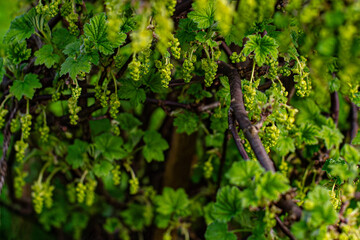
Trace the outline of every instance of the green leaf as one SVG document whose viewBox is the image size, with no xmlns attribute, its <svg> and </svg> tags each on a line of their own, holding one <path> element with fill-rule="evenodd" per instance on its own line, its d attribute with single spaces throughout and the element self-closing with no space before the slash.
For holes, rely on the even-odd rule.
<svg viewBox="0 0 360 240">
<path fill-rule="evenodd" d="M 225 221 L 223 222 L 229 221 L 234 217 L 239 214 L 240 214 L 242 210 L 240 190 L 236 187 L 225 186 L 220 189 L 217 194 L 215 203 L 213 206 L 212 216 L 219 221 Z"/>
<path fill-rule="evenodd" d="M 74 35 L 70 34 L 68 30 L 65 28 L 57 28 L 52 34 L 52 41 L 60 50 L 64 49 L 67 45 L 75 41 L 76 39 L 76 37 Z"/>
<path fill-rule="evenodd" d="M 117 118 L 117 120 L 119 123 L 119 127 L 124 130 L 128 130 L 127 131 L 131 130 L 136 127 L 141 125 L 142 124 L 133 114 L 127 113 L 120 113 Z"/>
<path fill-rule="evenodd" d="M 63 51 L 64 54 L 68 55 L 68 57 L 70 57 L 74 58 L 78 55 L 80 54 L 81 41 L 78 38 L 77 40 L 72 42 L 67 45 L 66 46 L 64 50 Z"/>
<path fill-rule="evenodd" d="M 352 146 L 348 144 L 345 144 L 341 150 L 341 154 L 348 163 L 354 164 L 358 164 L 360 160 L 360 154 L 359 150 Z"/>
<path fill-rule="evenodd" d="M 214 222 L 208 226 L 205 235 L 205 239 L 208 240 L 235 240 L 237 239 L 235 234 L 230 232 L 228 232 L 228 227 L 226 223 L 218 222 Z"/>
<path fill-rule="evenodd" d="M 30 20 L 35 14 L 35 9 L 33 9 L 29 11 L 29 12 L 17 17 L 12 21 L 9 29 L 5 35 L 3 41 L 8 44 L 15 41 L 19 42 L 29 38 L 31 37 L 31 35 L 35 33 L 35 29 L 31 21 Z"/>
<path fill-rule="evenodd" d="M 319 133 L 319 137 L 323 139 L 325 143 L 326 148 L 329 149 L 330 149 L 335 146 L 338 147 L 342 141 L 343 137 L 343 136 L 340 131 L 336 127 L 332 128 L 329 127 L 324 125 Z"/>
<path fill-rule="evenodd" d="M 113 41 L 113 43 L 109 41 L 107 33 L 107 28 L 105 12 L 97 15 L 90 19 L 90 23 L 85 24 L 84 29 L 84 33 L 88 40 L 89 40 L 89 44 L 93 45 L 95 49 L 99 50 L 102 54 L 108 55 L 113 53 L 113 48 L 117 47 L 124 43 L 127 36 L 125 33 L 118 33 Z"/>
<path fill-rule="evenodd" d="M 31 55 L 31 49 L 29 49 L 28 50 L 26 41 L 22 41 L 24 42 L 14 42 L 8 46 L 7 51 L 7 56 L 10 61 L 14 64 L 18 64 L 24 61 L 29 59 Z"/>
<path fill-rule="evenodd" d="M 163 151 L 169 148 L 169 146 L 165 139 L 162 138 L 160 134 L 156 131 L 150 130 L 151 131 L 146 131 L 143 139 L 144 139 L 145 144 L 146 144 L 143 149 L 143 154 L 147 162 L 151 162 L 153 160 L 160 161 L 164 161 L 164 156 Z"/>
<path fill-rule="evenodd" d="M 308 195 L 308 197 L 304 204 L 304 209 L 310 214 L 303 214 L 303 218 L 305 215 L 308 219 L 306 220 L 309 226 L 317 227 L 325 224 L 329 225 L 334 224 L 337 219 L 337 214 L 331 202 L 330 203 L 330 198 L 329 191 L 322 187 L 316 186 Z"/>
<path fill-rule="evenodd" d="M 226 174 L 226 177 L 229 179 L 230 183 L 238 186 L 245 187 L 249 185 L 254 177 L 264 172 L 263 168 L 261 167 L 257 161 L 237 161 L 239 162 L 234 162 L 230 169 L 229 170 Z"/>
<path fill-rule="evenodd" d="M 112 234 L 117 230 L 120 229 L 121 225 L 120 221 L 119 219 L 114 217 L 112 217 L 108 218 L 110 217 L 106 218 L 106 221 L 104 225 L 103 226 L 104 230 L 109 233 Z"/>
<path fill-rule="evenodd" d="M 174 121 L 174 126 L 178 127 L 177 128 L 176 132 L 181 133 L 185 132 L 189 135 L 198 130 L 199 121 L 199 117 L 195 114 L 191 112 L 187 111 L 183 112 L 185 113 L 179 114 L 177 115 Z"/>
<path fill-rule="evenodd" d="M 183 188 L 180 188 L 175 191 L 174 189 L 167 187 L 165 187 L 162 194 L 155 197 L 154 201 L 156 205 L 156 212 L 166 216 L 168 215 L 175 214 L 180 216 L 181 215 L 185 212 L 189 205 L 189 201 L 187 195 L 184 190 Z"/>
<path fill-rule="evenodd" d="M 258 199 L 263 200 L 274 201 L 278 199 L 282 193 L 286 192 L 290 187 L 288 184 L 288 180 L 283 174 L 276 172 L 276 173 L 268 171 L 262 176 L 256 184 L 256 188 L 255 193 Z"/>
<path fill-rule="evenodd" d="M 104 133 L 104 134 L 94 138 L 94 143 L 96 150 L 99 154 L 102 154 L 104 158 L 110 161 L 111 161 L 125 157 L 128 154 L 123 150 L 122 146 L 123 144 L 123 140 L 121 137 L 115 136 L 109 133 Z"/>
<path fill-rule="evenodd" d="M 23 81 L 19 80 L 15 80 L 11 88 L 10 89 L 10 93 L 11 93 L 19 100 L 24 96 L 29 97 L 27 98 L 32 99 L 34 95 L 35 91 L 35 89 L 43 87 L 39 80 L 37 75 L 32 73 L 30 73 L 26 75 L 25 76 Z"/>
<path fill-rule="evenodd" d="M 298 139 L 300 143 L 304 143 L 307 145 L 313 145 L 318 143 L 318 139 L 317 138 L 319 135 L 319 130 L 317 126 L 311 123 L 307 122 L 308 123 L 303 123 L 298 130 Z"/>
<path fill-rule="evenodd" d="M 134 81 L 131 79 L 124 79 L 122 82 L 122 86 L 120 87 L 118 92 L 119 96 L 119 98 L 124 99 L 130 99 L 130 104 L 134 106 L 136 106 L 141 103 L 143 103 L 146 99 L 146 94 L 144 89 L 139 87 L 141 87 L 141 83 L 136 81 Z"/>
<path fill-rule="evenodd" d="M 277 143 L 275 147 L 276 151 L 278 152 L 280 156 L 284 156 L 290 152 L 294 152 L 295 150 L 295 148 L 294 139 L 288 136 L 286 136 L 280 135 L 280 136 Z"/>
<path fill-rule="evenodd" d="M 99 163 L 95 164 L 92 170 L 95 175 L 99 177 L 107 176 L 113 168 L 113 166 L 109 161 L 103 160 Z"/>
<path fill-rule="evenodd" d="M 176 33 L 176 37 L 177 37 L 181 45 L 185 44 L 186 42 L 190 42 L 195 40 L 196 35 L 197 25 L 195 22 L 188 18 L 183 18 L 185 19 L 180 19 L 178 29 Z"/>
<path fill-rule="evenodd" d="M 145 226 L 150 226 L 153 215 L 151 205 L 142 205 L 134 203 L 130 203 L 128 208 L 120 213 L 124 220 L 124 223 L 131 227 L 132 230 L 140 231 L 141 229 L 142 231 Z"/>
<path fill-rule="evenodd" d="M 266 35 L 263 38 L 259 35 L 251 35 L 246 37 L 250 39 L 246 42 L 246 43 L 243 49 L 244 56 L 248 56 L 251 52 L 255 52 L 255 59 L 258 65 L 258 66 L 262 66 L 264 63 L 268 55 L 270 55 L 275 59 L 277 59 L 278 55 L 278 51 L 277 49 L 278 45 L 276 42 L 276 40 Z"/>
<path fill-rule="evenodd" d="M 35 65 L 39 65 L 44 64 L 47 68 L 51 68 L 54 64 L 59 63 L 60 59 L 60 56 L 54 53 L 53 52 L 53 47 L 50 45 L 43 45 L 42 48 L 35 52 L 34 55 L 36 58 Z"/>
<path fill-rule="evenodd" d="M 80 140 L 79 139 L 75 139 L 74 144 L 69 146 L 68 149 L 68 153 L 66 157 L 66 162 L 71 165 L 73 169 L 76 169 L 83 166 L 84 162 L 84 158 L 85 160 L 87 157 L 87 152 L 86 154 L 88 147 L 88 143 Z"/>
<path fill-rule="evenodd" d="M 357 135 L 355 137 L 352 141 L 352 144 L 356 145 L 360 145 L 360 131 L 358 131 Z"/>
<path fill-rule="evenodd" d="M 214 0 L 209 0 L 207 5 L 200 5 L 200 4 L 196 2 L 192 4 L 192 7 L 194 11 L 191 12 L 187 15 L 189 19 L 193 20 L 197 25 L 198 28 L 203 29 L 210 27 L 214 22 L 215 13 Z"/>
<path fill-rule="evenodd" d="M 75 79 L 76 79 L 77 75 L 81 73 L 82 72 L 89 73 L 91 69 L 91 66 L 89 57 L 85 55 L 80 55 L 77 59 L 71 58 L 73 57 L 68 57 L 65 61 L 61 66 L 60 76 L 61 74 L 61 76 L 69 72 L 70 78 Z"/>
</svg>

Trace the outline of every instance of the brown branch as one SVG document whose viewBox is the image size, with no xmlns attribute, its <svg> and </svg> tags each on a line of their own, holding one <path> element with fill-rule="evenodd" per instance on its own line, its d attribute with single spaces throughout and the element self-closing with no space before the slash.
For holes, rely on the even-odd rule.
<svg viewBox="0 0 360 240">
<path fill-rule="evenodd" d="M 353 103 L 351 103 L 350 116 L 351 127 L 350 132 L 350 143 L 352 143 L 352 141 L 356 136 L 358 132 L 358 110 L 357 106 Z"/>
<path fill-rule="evenodd" d="M 333 119 L 336 126 L 338 125 L 339 113 L 339 97 L 337 91 L 333 91 L 335 92 L 331 93 L 331 116 Z"/>
<path fill-rule="evenodd" d="M 232 110 L 230 107 L 228 115 L 228 121 L 229 129 L 235 141 L 237 147 L 241 156 L 244 160 L 249 160 L 249 158 L 244 148 L 235 126 L 233 116 Z"/>
<path fill-rule="evenodd" d="M 193 0 L 183 0 L 182 2 L 176 5 L 175 10 L 173 16 L 177 16 L 184 12 L 189 10 L 190 9 L 193 2 Z"/>
<path fill-rule="evenodd" d="M 246 138 L 249 142 L 257 158 L 262 166 L 268 171 L 276 171 L 273 163 L 269 157 L 259 137 L 258 133 L 258 129 L 251 124 L 244 106 L 243 98 L 243 94 L 241 88 L 241 81 L 240 76 L 236 69 L 224 62 L 219 61 L 219 72 L 225 74 L 229 79 L 231 99 L 231 108 L 233 109 L 235 117 L 238 123 Z"/>
<path fill-rule="evenodd" d="M 281 220 L 278 216 L 275 216 L 276 221 L 279 227 L 285 235 L 289 237 L 292 240 L 296 240 L 296 239 L 289 229 L 286 226 Z"/>
</svg>

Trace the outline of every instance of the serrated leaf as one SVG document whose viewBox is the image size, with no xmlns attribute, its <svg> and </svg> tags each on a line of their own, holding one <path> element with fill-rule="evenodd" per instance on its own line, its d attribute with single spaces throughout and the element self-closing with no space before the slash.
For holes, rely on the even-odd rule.
<svg viewBox="0 0 360 240">
<path fill-rule="evenodd" d="M 176 132 L 181 133 L 185 132 L 186 133 L 189 135 L 198 130 L 199 118 L 197 115 L 191 112 L 187 111 L 183 112 L 185 113 L 179 114 L 178 114 L 174 120 L 174 126 L 178 127 L 177 128 Z"/>
<path fill-rule="evenodd" d="M 193 3 L 192 7 L 194 11 L 193 11 L 187 14 L 188 18 L 192 20 L 196 23 L 198 28 L 203 29 L 210 27 L 214 22 L 215 15 L 215 11 L 214 0 L 208 0 L 207 4 L 201 5 L 197 2 Z"/>
<path fill-rule="evenodd" d="M 239 186 L 244 186 L 244 187 L 249 185 L 254 177 L 264 172 L 263 168 L 260 166 L 258 162 L 254 161 L 239 161 L 234 163 L 226 174 L 226 177 L 229 179 L 230 183 Z"/>
<path fill-rule="evenodd" d="M 246 37 L 250 39 L 246 42 L 246 43 L 243 50 L 244 55 L 247 56 L 252 52 L 256 53 L 255 54 L 255 59 L 258 65 L 258 66 L 262 66 L 264 63 L 268 55 L 270 55 L 275 59 L 277 59 L 278 55 L 278 45 L 276 42 L 276 40 L 266 35 L 263 38 L 259 35 L 251 35 Z"/>
<path fill-rule="evenodd" d="M 241 199 L 240 190 L 236 187 L 225 186 L 220 189 L 217 194 L 215 203 L 213 206 L 212 216 L 219 221 L 221 221 L 226 222 L 231 220 L 232 218 L 241 213 L 242 209 L 241 203 Z"/>
<path fill-rule="evenodd" d="M 9 29 L 6 33 L 3 41 L 8 44 L 14 41 L 20 42 L 31 37 L 31 35 L 35 33 L 35 29 L 33 25 L 29 19 L 35 15 L 35 9 L 33 9 L 29 11 L 29 12 L 17 17 L 12 21 Z"/>
<path fill-rule="evenodd" d="M 106 55 L 112 54 L 113 52 L 113 48 L 120 46 L 126 39 L 127 35 L 124 33 L 117 33 L 115 39 L 113 39 L 113 42 L 110 42 L 108 38 L 107 29 L 106 18 L 105 13 L 102 13 L 97 15 L 90 19 L 90 23 L 85 24 L 84 29 L 84 33 L 87 38 L 91 44 L 93 44 L 94 48 L 98 50 L 102 53 Z"/>
<path fill-rule="evenodd" d="M 320 186 L 316 186 L 308 195 L 308 197 L 304 205 L 305 210 L 309 212 L 310 216 L 307 220 L 308 225 L 315 227 L 325 224 L 334 224 L 337 219 L 337 214 L 332 205 L 330 199 L 329 191 Z"/>
<path fill-rule="evenodd" d="M 166 186 L 163 190 L 162 195 L 159 195 L 155 197 L 154 201 L 156 205 L 156 212 L 166 216 L 169 215 L 173 214 L 180 215 L 185 211 L 189 204 L 189 202 L 187 194 L 185 193 L 184 189 L 180 188 L 175 191 L 174 189 L 167 187 Z"/>
<path fill-rule="evenodd" d="M 235 240 L 237 239 L 235 234 L 230 232 L 228 232 L 228 227 L 226 223 L 218 222 L 213 222 L 215 223 L 211 223 L 207 228 L 205 235 L 205 239 L 208 240 Z"/>
<path fill-rule="evenodd" d="M 67 45 L 75 41 L 76 39 L 76 37 L 74 35 L 70 34 L 68 30 L 65 28 L 57 28 L 52 34 L 52 41 L 60 50 L 64 49 Z"/>
<path fill-rule="evenodd" d="M 134 106 L 136 106 L 139 104 L 144 102 L 146 98 L 146 94 L 144 89 L 143 88 L 139 88 L 141 87 L 141 83 L 134 81 L 130 79 L 124 79 L 120 88 L 119 87 L 118 95 L 119 93 L 119 98 L 124 99 L 130 99 L 130 103 Z"/>
<path fill-rule="evenodd" d="M 61 74 L 61 76 L 67 73 L 69 73 L 70 78 L 75 79 L 76 79 L 77 75 L 81 73 L 82 72 L 89 73 L 91 69 L 91 65 L 89 57 L 85 55 L 80 55 L 77 59 L 71 58 L 73 57 L 68 57 L 65 61 L 61 66 L 60 76 Z"/>
<path fill-rule="evenodd" d="M 28 50 L 26 41 L 18 42 L 14 41 L 16 42 L 14 42 L 8 46 L 7 51 L 7 57 L 13 64 L 17 64 L 21 63 L 21 62 L 29 59 L 31 55 L 31 49 L 29 49 Z"/>
<path fill-rule="evenodd" d="M 317 138 L 319 135 L 319 130 L 317 126 L 311 123 L 302 123 L 298 131 L 298 138 L 300 143 L 304 143 L 307 145 L 313 145 L 318 143 L 318 139 Z"/>
<path fill-rule="evenodd" d="M 185 44 L 186 42 L 190 42 L 194 40 L 195 40 L 196 35 L 197 25 L 195 22 L 188 18 L 183 18 L 185 19 L 180 19 L 178 29 L 176 33 L 176 37 L 177 37 L 181 45 Z"/>
<path fill-rule="evenodd" d="M 103 160 L 99 163 L 95 164 L 92 170 L 96 176 L 101 177 L 108 175 L 113 168 L 113 166 L 109 161 Z"/>
<path fill-rule="evenodd" d="M 354 164 L 358 164 L 360 160 L 360 154 L 359 150 L 352 146 L 348 144 L 346 144 L 342 147 L 341 152 L 341 154 L 348 163 Z"/>
<path fill-rule="evenodd" d="M 136 127 L 141 125 L 142 124 L 133 114 L 127 113 L 120 113 L 117 118 L 117 120 L 119 123 L 119 127 L 124 130 L 128 130 L 127 131 L 131 130 Z"/>
<path fill-rule="evenodd" d="M 63 51 L 63 53 L 67 55 L 69 57 L 75 58 L 76 56 L 80 54 L 81 41 L 78 38 L 77 40 L 72 42 L 67 45 L 66 46 Z"/>
<path fill-rule="evenodd" d="M 280 136 L 277 143 L 275 147 L 276 151 L 278 152 L 280 156 L 284 156 L 290 152 L 294 152 L 295 150 L 295 148 L 294 139 L 290 137 L 281 135 Z"/>
<path fill-rule="evenodd" d="M 76 169 L 83 166 L 84 162 L 84 160 L 87 156 L 88 143 L 80 140 L 79 139 L 75 139 L 74 144 L 69 146 L 68 149 L 68 153 L 66 157 L 66 162 L 71 165 L 73 169 Z"/>
<path fill-rule="evenodd" d="M 146 145 L 144 146 L 143 150 L 143 154 L 147 162 L 151 162 L 153 160 L 160 161 L 164 161 L 164 156 L 163 151 L 169 148 L 169 146 L 165 139 L 163 139 L 161 135 L 157 132 L 152 130 L 148 131 L 146 131 L 143 139 Z"/>
<path fill-rule="evenodd" d="M 44 64 L 47 68 L 51 68 L 55 63 L 59 63 L 60 57 L 60 56 L 54 53 L 53 52 L 53 47 L 50 45 L 43 45 L 42 48 L 35 52 L 34 55 L 36 58 L 35 65 L 39 65 Z"/>
<path fill-rule="evenodd" d="M 341 142 L 342 142 L 343 136 L 339 130 L 335 127 L 336 128 L 331 128 L 327 126 L 324 125 L 319 133 L 319 137 L 323 139 L 325 143 L 326 148 L 329 149 L 330 149 L 335 146 L 338 147 Z"/>
<path fill-rule="evenodd" d="M 109 133 L 105 133 L 97 137 L 95 137 L 94 141 L 95 151 L 97 151 L 106 159 L 110 161 L 112 161 L 116 159 L 120 159 L 126 156 L 127 153 L 125 151 L 122 147 L 123 143 L 123 139 L 121 137 L 115 136 Z"/>
<path fill-rule="evenodd" d="M 276 172 L 272 172 L 268 171 L 261 177 L 257 183 L 255 194 L 257 198 L 261 200 L 274 201 L 278 199 L 282 193 L 286 192 L 290 187 L 288 184 L 288 180 L 283 174 Z"/>
<path fill-rule="evenodd" d="M 15 80 L 11 88 L 10 89 L 10 93 L 11 93 L 19 100 L 24 96 L 29 97 L 27 98 L 32 99 L 35 92 L 35 89 L 43 87 L 39 80 L 37 75 L 35 74 L 30 73 L 26 75 L 25 76 L 23 81 L 19 80 Z"/>
</svg>

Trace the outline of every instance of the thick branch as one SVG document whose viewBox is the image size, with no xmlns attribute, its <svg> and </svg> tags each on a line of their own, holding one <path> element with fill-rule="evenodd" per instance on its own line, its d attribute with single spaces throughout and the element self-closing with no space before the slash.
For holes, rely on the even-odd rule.
<svg viewBox="0 0 360 240">
<path fill-rule="evenodd" d="M 257 158 L 262 166 L 268 171 L 275 171 L 275 168 L 266 151 L 258 135 L 258 129 L 251 124 L 244 106 L 243 100 L 243 96 L 241 88 L 241 81 L 240 76 L 236 69 L 226 63 L 219 61 L 219 71 L 225 75 L 229 78 L 230 89 L 231 99 L 231 108 L 233 109 L 235 117 L 238 123 L 246 138 L 249 142 Z"/>
<path fill-rule="evenodd" d="M 235 141 L 235 142 L 240 154 L 244 160 L 249 160 L 249 158 L 244 148 L 240 138 L 237 131 L 236 132 L 236 128 L 234 124 L 232 109 L 230 107 L 228 117 L 228 121 L 229 129 Z"/>
</svg>

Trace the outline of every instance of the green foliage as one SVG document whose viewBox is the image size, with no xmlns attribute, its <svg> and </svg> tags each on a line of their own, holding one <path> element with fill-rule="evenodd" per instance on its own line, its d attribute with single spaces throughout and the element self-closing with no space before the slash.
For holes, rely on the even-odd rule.
<svg viewBox="0 0 360 240">
<path fill-rule="evenodd" d="M 169 146 L 167 142 L 161 136 L 158 132 L 149 130 L 151 131 L 149 131 L 145 132 L 144 137 L 143 139 L 145 144 L 146 144 L 143 150 L 143 154 L 147 162 L 151 162 L 153 160 L 160 161 L 164 161 L 165 157 L 164 156 L 163 151 L 169 148 Z"/>
<path fill-rule="evenodd" d="M 72 239 L 193 239 L 285 239 L 287 234 L 281 222 L 299 239 L 357 239 L 360 234 L 358 191 L 360 148 L 357 113 L 360 100 L 359 85 L 360 63 L 359 4 L 355 1 L 200 0 L 190 1 L 163 0 L 131 1 L 28 0 L 16 3 L 21 10 L 0 9 L 0 16 L 24 12 L 12 21 L 0 47 L 0 74 L 1 80 L 0 125 L 3 156 L 8 165 L 6 180 L 0 197 L 2 208 L 0 230 L 5 239 L 53 239 L 57 235 Z M 0 169 L 0 181 L 4 175 Z"/>
<path fill-rule="evenodd" d="M 278 59 L 278 51 L 277 49 L 278 45 L 276 42 L 276 40 L 266 35 L 263 38 L 259 35 L 250 35 L 246 37 L 249 39 L 246 43 L 242 51 L 243 51 L 244 55 L 247 56 L 253 51 L 255 55 L 255 59 L 258 65 L 258 66 L 262 66 L 264 64 L 267 57 L 269 54 L 274 59 Z"/>
<path fill-rule="evenodd" d="M 54 53 L 53 47 L 50 45 L 44 45 L 43 47 L 33 54 L 37 57 L 36 58 L 35 64 L 38 65 L 45 64 L 46 67 L 49 68 L 53 66 L 54 64 L 59 63 L 60 59 L 60 56 Z"/>
<path fill-rule="evenodd" d="M 24 79 L 22 80 L 15 80 L 13 84 L 10 89 L 10 93 L 11 93 L 19 100 L 24 96 L 25 96 L 30 99 L 32 99 L 35 93 L 35 89 L 41 88 L 42 86 L 36 74 L 28 73 L 30 74 L 25 75 Z"/>
</svg>

